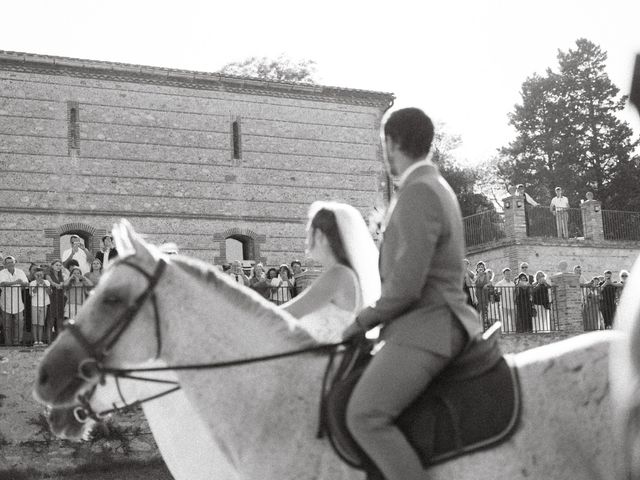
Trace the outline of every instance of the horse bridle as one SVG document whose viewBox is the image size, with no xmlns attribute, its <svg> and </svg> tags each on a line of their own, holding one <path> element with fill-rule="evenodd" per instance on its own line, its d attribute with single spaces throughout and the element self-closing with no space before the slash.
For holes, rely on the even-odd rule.
<svg viewBox="0 0 640 480">
<path fill-rule="evenodd" d="M 159 260 L 154 272 L 150 274 L 141 267 L 125 258 L 114 264 L 112 268 L 120 264 L 129 266 L 144 276 L 148 281 L 147 288 L 117 317 L 113 327 L 107 330 L 101 337 L 94 341 L 90 341 L 72 318 L 65 322 L 65 329 L 69 331 L 87 353 L 89 357 L 81 361 L 78 366 L 78 376 L 85 381 L 91 382 L 96 376 L 100 378 L 99 383 L 104 384 L 104 376 L 107 372 L 102 363 L 109 355 L 113 347 L 131 324 L 137 314 L 148 299 L 150 299 L 154 310 L 154 319 L 157 350 L 156 359 L 160 356 L 162 349 L 162 342 L 159 313 L 156 300 L 155 289 L 167 265 L 164 259 Z M 89 390 L 77 398 L 81 404 L 74 409 L 74 416 L 79 422 L 84 423 L 90 418 L 97 421 L 108 414 L 123 410 L 129 409 L 141 403 L 152 400 L 173 392 L 180 388 L 177 382 L 122 374 L 114 374 L 118 392 L 124 406 L 119 408 L 114 405 L 112 409 L 101 412 L 95 412 L 90 405 L 90 401 L 97 387 L 97 383 Z M 174 385 L 174 387 L 159 394 L 131 403 L 125 400 L 120 388 L 119 378 L 123 378 Z"/>
<path fill-rule="evenodd" d="M 80 405 L 74 408 L 74 416 L 81 424 L 91 419 L 98 421 L 105 416 L 120 411 L 125 411 L 131 408 L 180 390 L 179 382 L 131 375 L 136 372 L 147 372 L 213 369 L 230 367 L 274 360 L 312 352 L 327 351 L 331 353 L 327 373 L 333 361 L 333 357 L 338 347 L 345 345 L 350 341 L 321 345 L 257 357 L 219 362 L 176 366 L 122 369 L 104 367 L 102 361 L 109 356 L 111 350 L 132 322 L 137 314 L 148 299 L 153 303 L 155 330 L 157 347 L 156 360 L 160 356 L 162 349 L 161 327 L 155 292 L 156 287 L 167 265 L 164 259 L 159 260 L 154 272 L 150 274 L 140 266 L 128 260 L 129 256 L 113 264 L 111 268 L 121 265 L 127 265 L 142 274 L 148 281 L 147 288 L 117 318 L 112 329 L 107 330 L 100 338 L 92 342 L 81 331 L 73 319 L 66 321 L 64 326 L 90 356 L 79 363 L 77 376 L 90 383 L 99 376 L 99 383 L 103 384 L 105 375 L 112 375 L 115 379 L 119 395 L 124 406 L 118 407 L 113 403 L 113 408 L 100 412 L 95 412 L 89 403 L 97 388 L 98 383 L 78 398 Z M 174 387 L 146 398 L 129 403 L 124 399 L 119 383 L 119 378 L 174 385 Z"/>
<path fill-rule="evenodd" d="M 112 328 L 108 329 L 101 337 L 92 342 L 82 332 L 73 319 L 68 320 L 65 324 L 65 329 L 69 331 L 89 355 L 89 358 L 82 360 L 79 366 L 79 375 L 84 379 L 92 379 L 94 373 L 102 371 L 102 362 L 109 355 L 112 348 L 131 324 L 135 317 L 147 300 L 151 299 L 154 312 L 156 342 L 157 346 L 156 359 L 160 356 L 162 348 L 162 341 L 160 327 L 160 321 L 155 292 L 155 288 L 167 265 L 165 260 L 160 259 L 153 274 L 150 274 L 140 267 L 126 258 L 115 263 L 112 268 L 118 265 L 127 265 L 142 274 L 148 281 L 147 287 L 117 318 Z"/>
</svg>

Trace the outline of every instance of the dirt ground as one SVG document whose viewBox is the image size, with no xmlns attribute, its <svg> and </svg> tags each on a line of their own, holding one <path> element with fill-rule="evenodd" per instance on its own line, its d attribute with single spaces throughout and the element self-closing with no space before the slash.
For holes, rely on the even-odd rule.
<svg viewBox="0 0 640 480">
<path fill-rule="evenodd" d="M 151 480 L 173 480 L 173 478 L 165 465 L 163 461 L 155 461 L 148 463 L 124 463 L 98 469 L 88 469 L 74 473 L 69 471 L 60 472 L 52 475 L 23 472 L 10 473 L 10 472 L 0 473 L 0 480 Z"/>
</svg>

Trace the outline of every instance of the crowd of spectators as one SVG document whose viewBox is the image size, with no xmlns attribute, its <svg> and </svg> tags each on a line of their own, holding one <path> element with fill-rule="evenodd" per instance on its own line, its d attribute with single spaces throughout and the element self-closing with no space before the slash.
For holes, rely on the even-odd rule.
<svg viewBox="0 0 640 480">
<path fill-rule="evenodd" d="M 302 268 L 302 263 L 298 260 L 293 260 L 290 265 L 282 264 L 278 267 L 271 267 L 266 269 L 264 265 L 259 262 L 255 264 L 247 271 L 243 268 L 241 262 L 237 260 L 222 266 L 222 271 L 231 276 L 233 280 L 258 292 L 260 295 L 278 305 L 286 302 L 290 300 L 303 290 L 306 286 L 306 282 L 303 282 L 301 278 L 306 270 Z"/>
<path fill-rule="evenodd" d="M 27 272 L 16 267 L 16 259 L 12 256 L 0 257 L 0 312 L 1 316 L 0 329 L 0 345 L 25 345 L 42 346 L 53 341 L 62 329 L 65 320 L 74 317 L 90 291 L 99 282 L 104 269 L 103 262 L 113 261 L 118 254 L 112 243 L 112 237 L 106 234 L 102 239 L 101 249 L 93 254 L 85 247 L 78 235 L 70 235 L 70 248 L 63 251 L 61 258 L 46 264 L 37 265 L 32 262 Z"/>
<path fill-rule="evenodd" d="M 483 261 L 478 262 L 472 270 L 469 260 L 463 259 L 464 271 L 463 288 L 467 298 L 467 302 L 478 311 L 484 327 L 487 328 L 496 321 L 501 321 L 505 330 L 519 332 L 548 331 L 553 329 L 554 316 L 553 305 L 552 284 L 546 272 L 539 270 L 531 275 L 527 261 L 520 263 L 520 270 L 514 274 L 509 267 L 501 268 L 502 278 L 498 280 Z M 612 270 L 606 270 L 602 275 L 588 280 L 583 276 L 581 265 L 576 265 L 573 272 L 579 276 L 582 292 L 583 317 L 586 329 L 590 330 L 611 328 L 621 293 L 629 274 L 627 270 L 620 270 L 618 281 L 613 281 Z"/>
</svg>

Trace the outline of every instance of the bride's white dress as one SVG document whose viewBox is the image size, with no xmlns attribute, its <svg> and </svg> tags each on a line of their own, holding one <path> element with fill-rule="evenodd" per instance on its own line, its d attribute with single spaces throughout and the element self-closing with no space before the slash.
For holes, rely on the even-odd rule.
<svg viewBox="0 0 640 480">
<path fill-rule="evenodd" d="M 320 343 L 337 343 L 341 341 L 343 330 L 354 321 L 355 314 L 362 308 L 362 302 L 360 290 L 360 285 L 357 277 L 353 270 L 349 269 L 354 279 L 356 287 L 356 298 L 354 310 L 346 310 L 331 303 L 304 316 L 299 319 L 299 324 L 303 329 L 307 331 Z"/>
</svg>

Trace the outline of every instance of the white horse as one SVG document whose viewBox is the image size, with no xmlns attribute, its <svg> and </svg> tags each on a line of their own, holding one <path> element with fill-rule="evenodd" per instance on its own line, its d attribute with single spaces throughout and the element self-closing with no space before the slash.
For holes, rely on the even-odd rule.
<svg viewBox="0 0 640 480">
<path fill-rule="evenodd" d="M 640 480 L 640 298 L 638 294 L 640 290 L 640 256 L 636 261 L 623 292 L 616 314 L 615 325 L 623 334 L 616 342 L 616 348 L 612 348 L 611 367 L 610 371 L 612 396 L 615 407 L 614 413 L 616 448 L 623 452 L 618 472 L 620 478 L 627 480 Z"/>
<path fill-rule="evenodd" d="M 223 456 L 216 455 L 218 451 L 210 433 L 181 390 L 174 391 L 166 395 L 161 395 L 174 387 L 173 385 L 122 378 L 116 383 L 115 377 L 107 375 L 102 383 L 97 385 L 95 391 L 90 400 L 91 413 L 99 414 L 156 396 L 157 398 L 140 403 L 156 443 L 166 465 L 175 479 L 208 480 L 225 480 L 237 478 L 233 470 L 226 465 Z M 77 406 L 51 408 L 48 417 L 51 430 L 58 437 L 72 440 L 87 439 L 96 424 L 95 420 L 89 417 L 79 422 L 74 412 Z M 177 382 L 177 378 L 172 371 L 146 373 L 143 377 Z M 161 367 L 166 366 L 162 361 L 147 362 L 144 367 Z"/>
<path fill-rule="evenodd" d="M 257 295 L 231 282 L 211 266 L 182 257 L 165 257 L 141 239 L 125 221 L 114 228 L 117 247 L 123 259 L 111 267 L 78 314 L 75 328 L 65 330 L 48 350 L 39 367 L 35 395 L 43 404 L 71 405 L 78 394 L 90 388 L 97 378 L 90 380 L 91 357 L 96 357 L 105 368 L 134 367 L 156 357 L 171 366 L 235 360 L 295 350 L 317 343 L 295 320 Z M 522 417 L 516 433 L 502 444 L 439 464 L 425 471 L 425 479 L 495 480 L 540 479 L 609 479 L 621 457 L 613 442 L 608 376 L 609 347 L 616 332 L 596 332 L 515 355 L 521 381 Z M 334 480 L 363 478 L 363 474 L 344 465 L 332 451 L 327 441 L 315 439 L 321 379 L 327 358 L 318 354 L 307 354 L 273 361 L 213 370 L 176 370 L 176 375 L 191 406 L 211 434 L 216 456 L 224 459 L 225 478 L 261 480 L 322 479 Z"/>
</svg>

